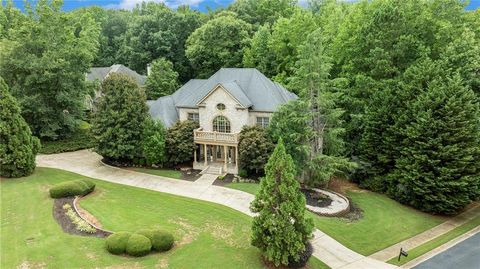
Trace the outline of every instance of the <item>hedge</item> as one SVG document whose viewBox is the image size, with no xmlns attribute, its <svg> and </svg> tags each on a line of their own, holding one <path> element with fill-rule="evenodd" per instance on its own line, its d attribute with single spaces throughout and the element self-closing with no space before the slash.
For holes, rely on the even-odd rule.
<svg viewBox="0 0 480 269">
<path fill-rule="evenodd" d="M 139 234 L 140 234 L 148 238 L 152 241 L 153 236 L 153 232 L 155 231 L 148 229 L 141 229 L 134 233 Z"/>
<path fill-rule="evenodd" d="M 129 232 L 116 232 L 118 233 L 111 234 L 106 240 L 106 247 L 109 252 L 117 255 L 122 254 L 126 252 L 127 244 L 131 235 Z"/>
<path fill-rule="evenodd" d="M 174 238 L 172 234 L 165 231 L 159 230 L 155 230 L 151 232 L 153 233 L 152 237 L 152 248 L 157 251 L 167 251 L 171 249 L 173 245 L 174 241 Z"/>
<path fill-rule="evenodd" d="M 132 234 L 128 240 L 127 244 L 126 249 L 127 254 L 138 257 L 147 255 L 150 251 L 152 247 L 151 241 L 146 236 L 139 234 Z"/>
<path fill-rule="evenodd" d="M 95 183 L 89 180 L 74 180 L 76 181 L 71 181 L 59 183 L 52 187 L 49 191 L 51 198 L 60 198 L 81 195 L 83 196 L 88 194 L 95 189 Z"/>
</svg>

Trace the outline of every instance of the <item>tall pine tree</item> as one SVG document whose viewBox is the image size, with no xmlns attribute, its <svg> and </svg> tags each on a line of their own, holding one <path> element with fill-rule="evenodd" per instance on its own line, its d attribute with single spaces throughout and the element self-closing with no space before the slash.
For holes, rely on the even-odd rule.
<svg viewBox="0 0 480 269">
<path fill-rule="evenodd" d="M 480 197 L 480 115 L 479 106 L 474 93 L 469 87 L 464 86 L 462 79 L 458 75 L 446 80 L 438 78 L 429 83 L 426 91 L 420 94 L 416 100 L 408 105 L 405 115 L 414 115 L 406 120 L 404 127 L 398 130 L 404 138 L 400 145 L 400 155 L 396 160 L 395 170 L 388 177 L 389 181 L 388 194 L 403 203 L 411 205 L 424 211 L 436 213 L 454 213 L 476 198 Z"/>
<path fill-rule="evenodd" d="M 20 113 L 20 108 L 17 102 L 9 92 L 8 87 L 0 76 L 0 164 L 0 176 L 5 177 L 20 177 L 28 175 L 32 173 L 35 167 L 35 157 L 38 151 L 40 144 L 38 138 L 32 136 L 32 132 Z"/>
<path fill-rule="evenodd" d="M 265 167 L 266 177 L 261 181 L 260 190 L 251 205 L 251 211 L 259 214 L 254 218 L 252 226 L 252 245 L 258 247 L 262 252 L 266 259 L 272 262 L 277 266 L 281 265 L 287 265 L 299 261 L 301 255 L 306 249 L 308 241 L 312 234 L 313 226 L 313 220 L 305 217 L 305 198 L 299 189 L 299 184 L 295 179 L 295 170 L 292 158 L 286 151 L 281 137 L 274 151 Z"/>
<path fill-rule="evenodd" d="M 291 88 L 297 89 L 300 94 L 301 99 L 307 104 L 309 120 L 308 127 L 310 130 L 308 160 L 302 167 L 305 172 L 305 182 L 310 185 L 318 185 L 327 182 L 337 172 L 354 167 L 347 159 L 341 156 L 343 152 L 344 144 L 342 137 L 344 130 L 341 126 L 341 117 L 344 111 L 336 105 L 335 100 L 339 99 L 341 96 L 336 86 L 340 84 L 340 80 L 330 80 L 331 59 L 325 55 L 321 30 L 316 30 L 307 37 L 306 41 L 299 49 L 299 60 L 296 64 L 298 68 L 291 80 Z"/>
</svg>

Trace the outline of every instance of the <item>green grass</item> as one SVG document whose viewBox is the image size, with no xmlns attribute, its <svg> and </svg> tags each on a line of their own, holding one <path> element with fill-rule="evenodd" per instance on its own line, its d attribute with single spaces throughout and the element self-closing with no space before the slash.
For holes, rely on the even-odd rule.
<svg viewBox="0 0 480 269">
<path fill-rule="evenodd" d="M 179 171 L 170 169 L 164 169 L 144 168 L 139 168 L 133 167 L 135 168 L 129 168 L 127 169 L 132 170 L 138 172 L 150 174 L 160 176 L 172 178 L 177 179 L 181 179 L 182 175 L 183 174 Z"/>
<path fill-rule="evenodd" d="M 259 188 L 259 184 L 255 183 L 229 183 L 224 186 L 226 187 L 239 190 L 242 191 L 255 195 L 258 192 Z"/>
<path fill-rule="evenodd" d="M 335 218 L 321 217 L 308 211 L 308 215 L 314 219 L 315 227 L 331 236 L 344 245 L 357 252 L 363 255 L 370 255 L 376 252 L 413 236 L 431 228 L 443 222 L 444 219 L 424 213 L 401 204 L 383 195 L 367 191 L 350 191 L 347 195 L 355 205 L 363 210 L 363 218 L 357 221 L 352 222 L 342 218 Z M 258 191 L 260 185 L 249 183 L 232 183 L 225 186 L 232 188 L 248 192 L 254 194 Z"/>
<path fill-rule="evenodd" d="M 105 239 L 99 238 L 75 236 L 64 233 L 52 216 L 53 201 L 48 195 L 48 189 L 55 184 L 64 181 L 86 178 L 77 174 L 55 169 L 37 168 L 34 174 L 25 178 L 1 180 L 1 231 L 0 268 L 15 268 L 19 267 L 32 268 L 134 268 L 225 268 L 225 264 L 230 268 L 264 268 L 259 251 L 249 244 L 251 218 L 239 212 L 221 205 L 142 189 L 95 180 L 97 187 L 95 192 L 81 201 L 81 205 L 101 221 L 104 228 L 115 231 L 134 231 L 141 228 L 162 228 L 174 233 L 177 245 L 169 252 L 152 254 L 139 258 L 111 255 L 104 248 Z M 313 256 L 307 268 L 327 268 Z"/>
<path fill-rule="evenodd" d="M 399 262 L 397 257 L 390 259 L 388 263 L 396 265 L 402 265 L 430 251 L 458 237 L 462 235 L 476 227 L 480 225 L 480 216 L 478 216 L 473 219 L 436 238 L 425 243 L 419 246 L 408 251 L 408 257 L 403 257 Z"/>
</svg>

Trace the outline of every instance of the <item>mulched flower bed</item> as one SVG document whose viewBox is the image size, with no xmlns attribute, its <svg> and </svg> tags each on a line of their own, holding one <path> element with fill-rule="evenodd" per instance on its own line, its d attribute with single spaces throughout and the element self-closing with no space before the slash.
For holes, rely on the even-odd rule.
<svg viewBox="0 0 480 269">
<path fill-rule="evenodd" d="M 329 197 L 321 193 L 314 191 L 316 190 L 306 189 L 302 188 L 301 191 L 305 196 L 307 205 L 318 207 L 327 207 L 331 205 L 332 201 Z"/>
<path fill-rule="evenodd" d="M 221 180 L 217 178 L 213 183 L 213 185 L 222 186 L 224 186 L 229 183 L 232 183 L 233 179 L 235 178 L 233 174 L 228 174 Z"/>
<path fill-rule="evenodd" d="M 96 229 L 96 233 L 89 233 L 78 230 L 75 225 L 65 213 L 67 211 L 62 207 L 66 204 L 69 204 L 73 209 L 73 205 L 74 197 L 64 198 L 54 199 L 53 212 L 53 217 L 61 227 L 64 232 L 75 235 L 95 237 L 103 238 L 108 236 L 110 233 Z"/>
<path fill-rule="evenodd" d="M 184 168 L 180 168 L 180 172 L 182 173 L 181 180 L 194 181 L 201 177 L 201 173 L 200 175 L 201 170 L 197 170 L 190 168 L 186 169 Z"/>
</svg>

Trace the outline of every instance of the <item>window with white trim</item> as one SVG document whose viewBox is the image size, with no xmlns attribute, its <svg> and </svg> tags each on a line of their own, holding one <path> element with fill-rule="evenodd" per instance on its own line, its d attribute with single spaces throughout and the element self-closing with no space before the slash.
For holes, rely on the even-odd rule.
<svg viewBox="0 0 480 269">
<path fill-rule="evenodd" d="M 224 133 L 230 133 L 231 129 L 229 120 L 225 117 L 223 116 L 217 116 L 213 121 L 213 131 Z"/>
<path fill-rule="evenodd" d="M 188 120 L 195 122 L 197 122 L 198 124 L 199 120 L 199 113 L 188 113 Z"/>
<path fill-rule="evenodd" d="M 260 126 L 264 128 L 267 128 L 269 124 L 269 117 L 257 117 L 256 119 L 256 123 L 259 127 Z"/>
</svg>

